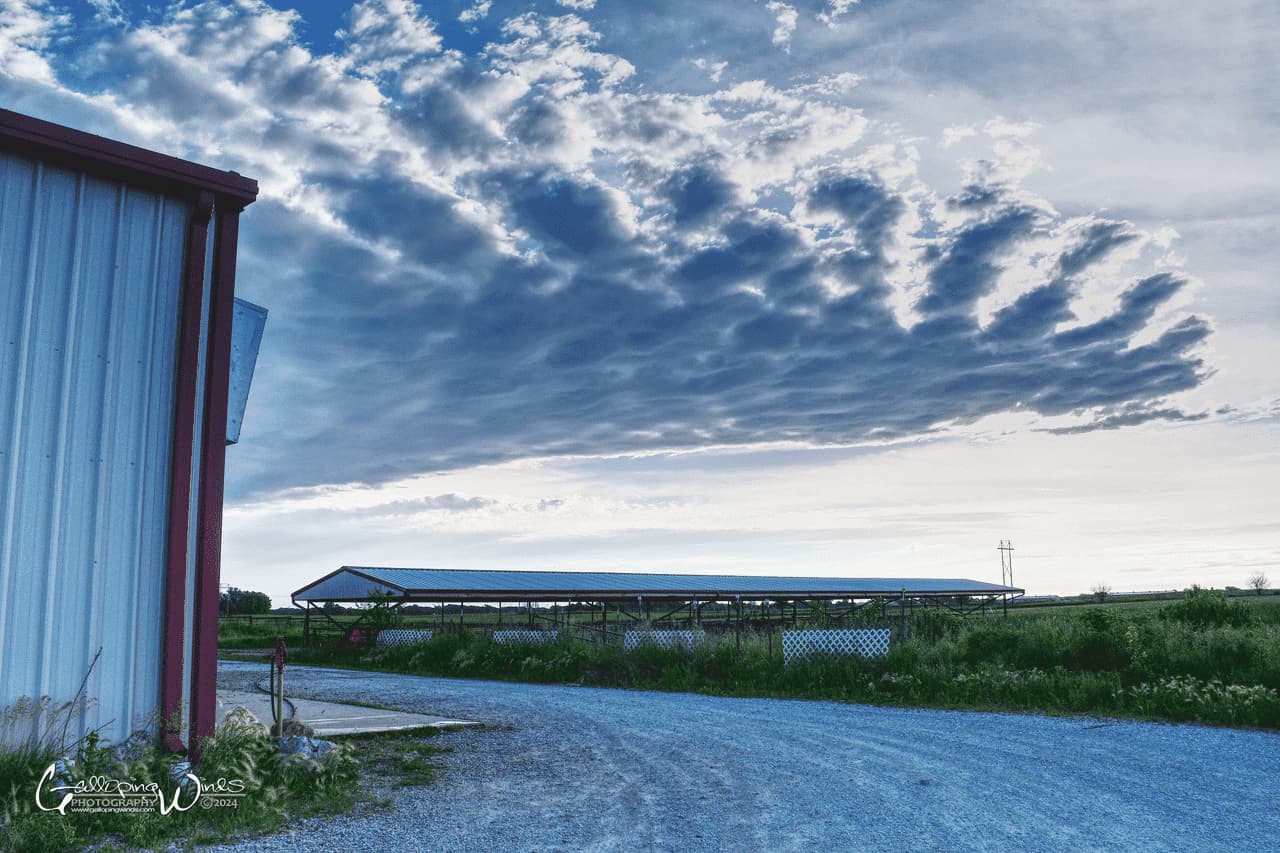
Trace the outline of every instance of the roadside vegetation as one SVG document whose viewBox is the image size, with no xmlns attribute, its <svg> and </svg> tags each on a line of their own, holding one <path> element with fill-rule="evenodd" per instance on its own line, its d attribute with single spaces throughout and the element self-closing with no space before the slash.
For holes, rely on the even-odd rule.
<svg viewBox="0 0 1280 853">
<path fill-rule="evenodd" d="M 232 714 L 207 742 L 202 763 L 193 770 L 204 788 L 203 798 L 216 798 L 220 780 L 244 782 L 244 796 L 235 798 L 235 805 L 204 808 L 199 801 L 188 810 L 162 814 L 151 799 L 137 812 L 78 813 L 70 806 L 65 815 L 36 807 L 35 788 L 50 765 L 55 765 L 57 777 L 44 783 L 44 806 L 56 806 L 62 797 L 48 786 L 84 784 L 93 788 L 95 778 L 140 784 L 159 783 L 168 804 L 186 767 L 174 768 L 180 757 L 146 745 L 111 748 L 101 743 L 94 733 L 71 745 L 57 745 L 49 727 L 23 749 L 0 751 L 0 851 L 7 853 L 36 853 L 77 849 L 93 844 L 98 850 L 152 848 L 172 842 L 185 847 L 274 832 L 291 819 L 349 811 L 362 806 L 377 808 L 389 805 L 383 789 L 426 784 L 434 779 L 431 757 L 440 751 L 429 743 L 436 730 L 348 738 L 320 758 L 281 753 L 274 738 L 257 721 Z M 9 719 L 29 713 L 35 706 L 7 709 Z M 190 803 L 192 789 L 189 782 L 178 802 Z"/>
<path fill-rule="evenodd" d="M 917 611 L 904 626 L 894 620 L 896 636 L 885 658 L 811 657 L 784 667 L 778 634 L 724 634 L 689 652 L 648 647 L 625 654 L 619 647 L 564 640 L 543 644 L 499 645 L 483 632 L 448 632 L 413 646 L 352 651 L 339 645 L 296 653 L 294 661 L 433 675 L 700 692 L 721 695 L 832 699 L 876 704 L 1114 716 L 1280 729 L 1280 608 L 1265 598 L 1229 599 L 1224 592 L 1194 588 L 1180 600 L 1132 606 L 1114 604 L 964 619 L 939 608 Z"/>
</svg>

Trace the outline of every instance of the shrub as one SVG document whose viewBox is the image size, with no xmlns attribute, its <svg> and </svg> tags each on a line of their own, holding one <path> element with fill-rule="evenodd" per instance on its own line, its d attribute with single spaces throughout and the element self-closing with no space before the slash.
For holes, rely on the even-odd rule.
<svg viewBox="0 0 1280 853">
<path fill-rule="evenodd" d="M 992 622 L 981 622 L 969 630 L 964 639 L 966 661 L 972 664 L 995 661 L 1003 661 L 1017 647 L 1021 632 L 1011 625 Z"/>
<path fill-rule="evenodd" d="M 936 641 L 946 637 L 953 637 L 959 634 L 964 624 L 962 617 L 951 611 L 940 608 L 926 608 L 917 612 L 912 619 L 912 630 L 915 635 L 932 641 Z"/>
<path fill-rule="evenodd" d="M 1159 614 L 1161 618 L 1183 622 L 1198 628 L 1230 626 L 1235 627 L 1246 627 L 1254 623 L 1254 615 L 1250 608 L 1241 602 L 1231 602 L 1225 591 L 1201 588 L 1194 585 L 1181 600 L 1162 607 Z"/>
</svg>

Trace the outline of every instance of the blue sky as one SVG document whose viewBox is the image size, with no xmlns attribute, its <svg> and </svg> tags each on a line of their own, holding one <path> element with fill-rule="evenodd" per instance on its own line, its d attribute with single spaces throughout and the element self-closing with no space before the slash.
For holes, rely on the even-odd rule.
<svg viewBox="0 0 1280 853">
<path fill-rule="evenodd" d="M 583 0 L 535 3 L 144 3 L 0 0 L 0 100 L 13 109 L 257 177 L 263 193 L 243 217 L 239 293 L 272 310 L 240 445 L 230 449 L 225 581 L 278 597 L 341 564 L 998 577 L 997 540 L 1015 540 L 1019 582 L 1037 593 L 1243 583 L 1259 569 L 1280 583 L 1277 298 L 1280 109 L 1272 50 L 1280 21 L 1267 3 L 1084 5 L 918 2 L 629 3 Z"/>
</svg>

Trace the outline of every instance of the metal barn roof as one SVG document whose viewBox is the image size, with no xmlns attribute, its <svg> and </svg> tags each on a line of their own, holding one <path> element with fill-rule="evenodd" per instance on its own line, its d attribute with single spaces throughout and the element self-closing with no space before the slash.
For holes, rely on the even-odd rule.
<svg viewBox="0 0 1280 853">
<path fill-rule="evenodd" d="M 904 595 L 914 597 L 1021 595 L 1023 589 L 964 579 L 910 578 L 854 578 L 547 571 L 469 570 L 422 568 L 418 569 L 345 566 L 293 593 L 294 602 L 364 601 L 374 592 L 388 593 L 405 601 L 539 601 L 649 599 L 784 599 L 863 598 Z"/>
</svg>

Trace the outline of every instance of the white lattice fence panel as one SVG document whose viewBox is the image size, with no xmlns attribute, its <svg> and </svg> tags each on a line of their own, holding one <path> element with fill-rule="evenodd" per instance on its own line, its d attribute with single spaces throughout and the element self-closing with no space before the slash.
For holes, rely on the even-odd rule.
<svg viewBox="0 0 1280 853">
<path fill-rule="evenodd" d="M 624 633 L 623 647 L 625 651 L 630 651 L 642 645 L 649 645 L 667 649 L 681 648 L 690 651 L 705 640 L 705 632 L 701 630 L 629 630 Z"/>
<path fill-rule="evenodd" d="M 848 656 L 877 657 L 887 655 L 890 643 L 890 630 L 886 628 L 876 629 L 856 629 L 838 630 L 834 629 L 796 630 L 783 630 L 782 639 L 784 663 L 789 663 L 798 658 L 817 653 Z"/>
<path fill-rule="evenodd" d="M 542 643 L 553 642 L 559 637 L 559 630 L 544 630 L 518 629 L 516 630 L 497 630 L 492 633 L 494 643 L 501 644 Z"/>
<path fill-rule="evenodd" d="M 413 645 L 426 642 L 432 638 L 434 631 L 427 629 L 384 629 L 378 633 L 376 640 L 376 646 L 383 647 L 397 647 Z"/>
</svg>

